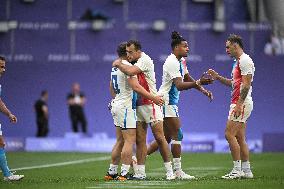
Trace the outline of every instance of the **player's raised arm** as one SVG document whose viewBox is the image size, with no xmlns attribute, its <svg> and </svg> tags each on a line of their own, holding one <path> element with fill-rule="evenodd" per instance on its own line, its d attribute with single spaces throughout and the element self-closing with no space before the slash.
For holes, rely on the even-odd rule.
<svg viewBox="0 0 284 189">
<path fill-rule="evenodd" d="M 227 86 L 232 87 L 232 80 L 219 75 L 215 70 L 211 69 L 210 68 L 207 72 L 214 80 L 218 80 L 219 81 L 223 84 Z"/>
<path fill-rule="evenodd" d="M 161 106 L 165 103 L 164 102 L 163 98 L 159 96 L 155 96 L 146 91 L 139 83 L 137 78 L 135 77 L 130 77 L 129 79 L 128 77 L 128 82 L 132 89 L 139 94 L 148 99 L 153 101 L 156 104 L 160 106 Z"/>
</svg>

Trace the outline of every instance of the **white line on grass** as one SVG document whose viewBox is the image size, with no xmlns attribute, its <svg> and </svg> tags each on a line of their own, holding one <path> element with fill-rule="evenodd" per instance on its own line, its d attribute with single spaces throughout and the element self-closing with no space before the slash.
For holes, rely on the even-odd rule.
<svg viewBox="0 0 284 189">
<path fill-rule="evenodd" d="M 34 166 L 24 167 L 17 168 L 13 169 L 11 169 L 12 171 L 23 170 L 38 169 L 43 168 L 56 167 L 69 165 L 85 163 L 97 161 L 102 161 L 110 159 L 110 156 L 102 156 L 104 157 L 91 158 L 78 160 L 72 161 L 70 161 L 58 163 L 47 164 Z"/>
</svg>

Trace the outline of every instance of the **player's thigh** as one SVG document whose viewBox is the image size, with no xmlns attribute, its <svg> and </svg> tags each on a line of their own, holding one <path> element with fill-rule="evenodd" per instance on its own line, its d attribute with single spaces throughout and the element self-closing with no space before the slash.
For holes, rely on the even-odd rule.
<svg viewBox="0 0 284 189">
<path fill-rule="evenodd" d="M 123 138 L 121 128 L 119 127 L 115 127 L 116 129 L 116 137 L 118 142 L 123 142 Z"/>
<path fill-rule="evenodd" d="M 0 148 L 3 148 L 5 145 L 4 137 L 1 135 L 0 136 Z"/>
<path fill-rule="evenodd" d="M 160 136 L 164 137 L 163 122 L 164 121 L 156 121 L 158 122 L 153 122 L 155 123 L 151 125 L 151 128 L 153 135 L 156 137 L 154 138 L 158 137 L 162 137 Z"/>
<path fill-rule="evenodd" d="M 240 142 L 244 142 L 246 138 L 246 123 L 242 123 L 242 124 L 237 134 L 237 140 Z"/>
<path fill-rule="evenodd" d="M 147 131 L 147 124 L 145 122 L 137 121 L 136 136 L 136 137 L 138 144 L 139 142 L 143 142 L 146 141 Z"/>
<path fill-rule="evenodd" d="M 136 129 L 122 129 L 122 135 L 125 143 L 132 143 L 134 144 L 136 140 Z"/>
<path fill-rule="evenodd" d="M 225 130 L 225 135 L 228 136 L 237 136 L 237 134 L 241 129 L 243 125 L 243 124 L 244 123 L 235 121 L 229 120 L 228 119 Z"/>
<path fill-rule="evenodd" d="M 178 133 L 178 132 L 181 127 L 180 121 L 178 117 L 166 117 L 168 118 L 164 118 L 164 128 L 166 135 L 170 135 L 172 137 L 176 137 Z"/>
</svg>

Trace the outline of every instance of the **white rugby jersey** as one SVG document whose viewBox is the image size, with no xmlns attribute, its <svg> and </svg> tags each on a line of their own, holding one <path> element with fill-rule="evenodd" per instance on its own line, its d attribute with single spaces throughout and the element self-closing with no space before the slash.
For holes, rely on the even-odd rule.
<svg viewBox="0 0 284 189">
<path fill-rule="evenodd" d="M 174 78 L 181 77 L 183 81 L 185 73 L 186 74 L 188 74 L 188 70 L 186 64 L 186 62 L 184 58 L 180 58 L 180 62 L 173 53 L 167 57 L 167 58 L 163 66 L 163 73 L 162 84 L 159 90 L 159 94 L 164 96 L 165 101 L 165 105 L 177 105 L 179 100 L 179 95 L 180 93 L 174 84 L 173 81 Z"/>
<path fill-rule="evenodd" d="M 137 75 L 139 82 L 140 85 L 147 91 L 152 94 L 156 96 L 157 95 L 156 82 L 154 67 L 153 60 L 147 55 L 143 52 L 142 52 L 141 56 L 135 64 L 135 65 L 143 72 Z M 149 104 L 150 104 L 153 102 L 149 100 L 139 95 L 138 94 L 137 105 L 138 106 Z"/>
<path fill-rule="evenodd" d="M 233 67 L 232 74 L 232 85 L 231 100 L 231 104 L 236 104 L 238 101 L 240 97 L 240 93 L 242 88 L 242 76 L 251 74 L 252 75 L 252 79 L 251 82 L 253 81 L 254 73 L 255 69 L 254 64 L 252 60 L 248 54 L 243 53 L 235 63 Z M 252 86 L 251 86 L 247 95 L 245 102 L 250 101 L 252 101 L 251 92 L 252 94 Z"/>
<path fill-rule="evenodd" d="M 131 108 L 135 109 L 136 101 L 136 94 L 132 89 L 128 83 L 127 79 L 130 77 L 138 77 L 136 76 L 128 76 L 122 72 L 117 68 L 113 67 L 112 69 L 111 76 L 112 86 L 116 94 L 115 98 L 113 101 L 113 105 L 116 106 L 120 106 L 126 108 Z M 122 60 L 122 63 L 128 65 L 132 66 L 132 64 L 131 64 L 125 60 Z"/>
</svg>

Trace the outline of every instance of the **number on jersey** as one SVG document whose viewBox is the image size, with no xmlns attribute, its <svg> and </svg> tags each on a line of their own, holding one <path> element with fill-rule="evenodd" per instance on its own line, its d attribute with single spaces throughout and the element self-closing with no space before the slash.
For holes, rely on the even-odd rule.
<svg viewBox="0 0 284 189">
<path fill-rule="evenodd" d="M 118 86 L 117 75 L 112 75 L 111 77 L 112 81 L 112 85 L 115 92 L 115 94 L 119 94 L 120 92 L 120 90 Z"/>
</svg>

